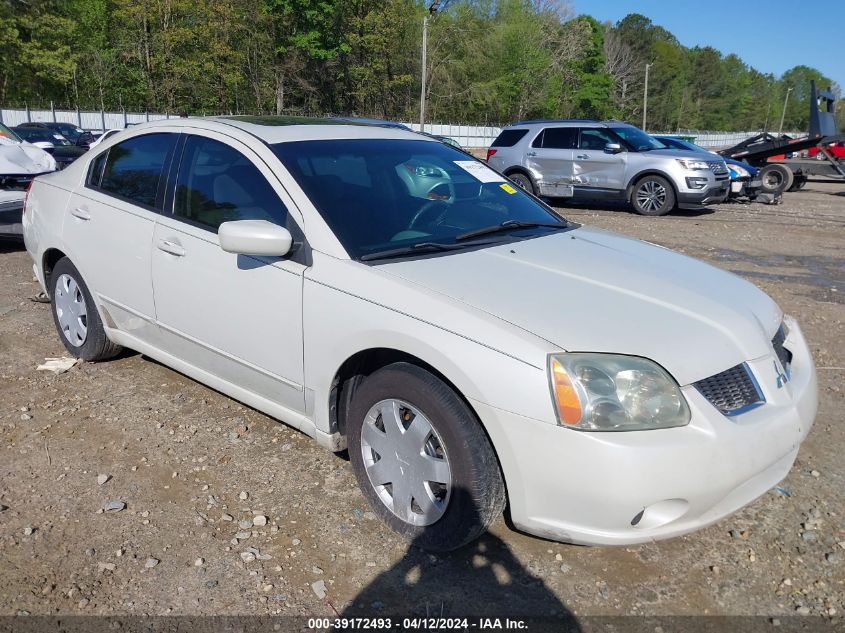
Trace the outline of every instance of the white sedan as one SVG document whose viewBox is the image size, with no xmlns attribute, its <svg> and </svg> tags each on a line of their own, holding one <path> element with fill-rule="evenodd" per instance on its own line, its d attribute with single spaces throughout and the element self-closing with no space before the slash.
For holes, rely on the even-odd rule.
<svg viewBox="0 0 845 633">
<path fill-rule="evenodd" d="M 506 507 L 516 528 L 551 539 L 582 544 L 631 544 L 684 534 L 717 521 L 763 494 L 788 473 L 817 413 L 815 368 L 801 330 L 766 294 L 741 278 L 656 246 L 568 222 L 479 161 L 434 139 L 395 129 L 312 119 L 228 117 L 164 121 L 138 126 L 111 138 L 61 172 L 35 179 L 26 207 L 23 230 L 35 273 L 52 300 L 54 320 L 64 345 L 75 356 L 92 361 L 111 358 L 125 345 L 303 431 L 332 452 L 347 449 L 362 492 L 385 523 L 423 548 L 454 549 L 480 535 Z"/>
</svg>

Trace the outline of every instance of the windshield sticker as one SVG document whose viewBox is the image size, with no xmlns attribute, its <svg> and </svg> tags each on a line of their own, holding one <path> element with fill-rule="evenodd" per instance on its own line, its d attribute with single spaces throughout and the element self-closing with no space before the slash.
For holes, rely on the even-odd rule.
<svg viewBox="0 0 845 633">
<path fill-rule="evenodd" d="M 506 183 L 503 183 L 499 185 L 501 189 L 508 193 L 512 195 L 518 192 L 516 189 L 510 185 Z"/>
<path fill-rule="evenodd" d="M 460 160 L 453 163 L 461 168 L 478 180 L 483 183 L 504 182 L 505 179 L 497 173 L 485 165 L 476 161 L 468 160 Z"/>
</svg>

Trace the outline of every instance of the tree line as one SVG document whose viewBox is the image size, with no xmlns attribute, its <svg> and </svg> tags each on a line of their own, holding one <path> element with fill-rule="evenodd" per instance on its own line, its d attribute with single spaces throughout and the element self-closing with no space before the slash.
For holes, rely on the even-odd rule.
<svg viewBox="0 0 845 633">
<path fill-rule="evenodd" d="M 90 108 L 133 111 L 344 114 L 416 121 L 419 111 L 422 23 L 432 1 L 406 0 L 0 0 L 0 104 Z M 649 64 L 648 129 L 777 130 L 783 114 L 785 130 L 807 128 L 810 78 L 823 88 L 834 83 L 813 68 L 799 65 L 778 77 L 751 68 L 735 55 L 723 55 L 712 47 L 685 48 L 673 35 L 644 16 L 634 13 L 615 24 L 602 24 L 587 15 L 574 15 L 566 0 L 443 0 L 429 20 L 427 120 L 498 125 L 526 118 L 574 117 L 617 118 L 641 124 L 645 68 Z M 792 88 L 785 113 L 783 107 L 788 88 Z"/>
</svg>

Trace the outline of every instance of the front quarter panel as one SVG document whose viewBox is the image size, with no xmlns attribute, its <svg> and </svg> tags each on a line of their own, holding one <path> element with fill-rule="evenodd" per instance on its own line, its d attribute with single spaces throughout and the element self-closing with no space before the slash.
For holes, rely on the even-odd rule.
<svg viewBox="0 0 845 633">
<path fill-rule="evenodd" d="M 378 348 L 394 349 L 415 356 L 433 367 L 451 381 L 465 398 L 484 402 L 496 407 L 551 424 L 556 424 L 548 387 L 545 365 L 547 353 L 553 349 L 550 344 L 511 325 L 413 285 L 354 261 L 336 259 L 315 252 L 313 267 L 307 271 L 304 292 L 305 384 L 315 397 L 314 418 L 319 430 L 330 433 L 329 398 L 333 379 L 344 361 L 360 351 Z"/>
</svg>

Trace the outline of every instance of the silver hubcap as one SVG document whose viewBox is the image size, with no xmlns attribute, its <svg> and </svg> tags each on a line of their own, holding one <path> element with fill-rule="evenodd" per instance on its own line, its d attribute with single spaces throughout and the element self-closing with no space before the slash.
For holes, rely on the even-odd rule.
<svg viewBox="0 0 845 633">
<path fill-rule="evenodd" d="M 70 344 L 76 347 L 82 346 L 85 342 L 87 335 L 87 308 L 82 290 L 74 279 L 67 274 L 62 274 L 59 278 L 55 288 L 53 300 L 58 321 L 63 335 Z"/>
<path fill-rule="evenodd" d="M 388 399 L 376 403 L 366 415 L 361 433 L 361 448 L 364 464 L 370 481 L 379 498 L 392 513 L 407 523 L 419 526 L 431 525 L 442 517 L 447 507 L 452 486 L 450 467 L 444 444 L 430 422 L 420 410 L 403 401 Z"/>
<path fill-rule="evenodd" d="M 647 211 L 657 211 L 665 204 L 667 192 L 665 188 L 659 183 L 655 181 L 647 181 L 637 190 L 637 200 L 640 207 Z"/>
<path fill-rule="evenodd" d="M 782 178 L 779 172 L 773 171 L 769 171 L 764 179 L 767 187 L 774 189 L 780 186 L 782 182 Z"/>
</svg>

